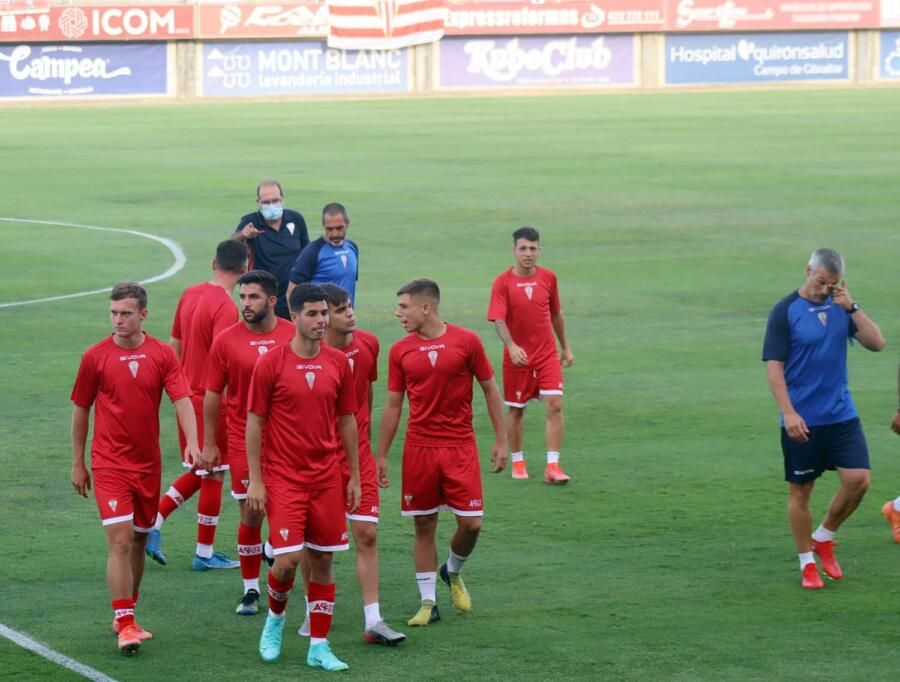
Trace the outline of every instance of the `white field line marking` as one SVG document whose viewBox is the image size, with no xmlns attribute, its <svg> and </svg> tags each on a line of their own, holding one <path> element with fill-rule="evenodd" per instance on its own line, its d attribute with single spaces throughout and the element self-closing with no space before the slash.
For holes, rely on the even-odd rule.
<svg viewBox="0 0 900 682">
<path fill-rule="evenodd" d="M 141 281 L 140 284 L 149 284 L 164 280 L 174 275 L 182 269 L 186 263 L 186 255 L 178 243 L 170 239 L 132 229 L 113 228 L 62 222 L 0 217 L 0 222 L 38 224 L 78 228 L 96 231 L 124 233 L 141 237 L 160 243 L 166 247 L 174 257 L 174 262 L 165 272 Z M 69 299 L 105 293 L 111 291 L 112 287 L 107 287 L 99 289 L 29 300 L 0 303 L 0 308 L 4 308 Z"/>
<path fill-rule="evenodd" d="M 0 635 L 21 647 L 34 653 L 49 661 L 76 673 L 90 680 L 97 682 L 116 682 L 114 679 L 92 668 L 62 654 L 44 645 L 21 632 L 0 623 Z"/>
</svg>

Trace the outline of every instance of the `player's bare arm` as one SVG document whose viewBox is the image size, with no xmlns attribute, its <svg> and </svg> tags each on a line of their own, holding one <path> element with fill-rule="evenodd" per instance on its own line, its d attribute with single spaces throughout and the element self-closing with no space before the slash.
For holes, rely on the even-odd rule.
<svg viewBox="0 0 900 682">
<path fill-rule="evenodd" d="M 86 498 L 91 487 L 90 475 L 85 465 L 85 449 L 89 423 L 89 410 L 76 404 L 73 409 L 71 429 L 72 459 L 71 481 L 77 493 Z"/>
<path fill-rule="evenodd" d="M 234 233 L 230 238 L 237 241 L 244 241 L 255 238 L 260 232 L 252 223 L 248 223 L 239 230 Z"/>
<path fill-rule="evenodd" d="M 388 478 L 388 453 L 397 431 L 401 416 L 404 395 L 402 392 L 388 391 L 386 400 L 383 408 L 380 426 L 378 453 L 376 457 L 376 467 L 379 487 L 386 488 L 390 486 L 390 482 Z"/>
<path fill-rule="evenodd" d="M 350 471 L 350 476 L 347 486 L 346 495 L 348 511 L 352 513 L 358 508 L 361 500 L 361 488 L 359 474 L 358 433 L 356 420 L 354 414 L 338 415 L 338 424 L 339 432 Z"/>
<path fill-rule="evenodd" d="M 201 453 L 200 466 L 210 472 L 221 461 L 221 453 L 216 442 L 216 433 L 221 407 L 221 394 L 216 392 L 207 390 L 204 396 L 203 408 L 204 426 L 204 446 Z"/>
<path fill-rule="evenodd" d="M 511 336 L 509 329 L 505 321 L 499 319 L 494 321 L 495 329 L 497 334 L 508 350 L 510 358 L 514 365 L 519 366 L 525 366 L 528 361 L 528 357 L 526 351 L 515 343 Z"/>
<path fill-rule="evenodd" d="M 789 396 L 784 375 L 784 363 L 776 360 L 767 360 L 766 365 L 767 381 L 780 411 L 784 418 L 784 425 L 788 435 L 792 440 L 802 443 L 808 441 L 809 430 L 804 420 L 794 409 Z"/>
<path fill-rule="evenodd" d="M 565 368 L 571 367 L 574 362 L 574 356 L 569 346 L 566 335 L 565 328 L 565 321 L 562 311 L 555 313 L 551 313 L 551 324 L 561 348 L 560 355 L 561 364 Z"/>
<path fill-rule="evenodd" d="M 484 393 L 488 411 L 495 433 L 495 440 L 491 449 L 491 457 L 492 471 L 497 474 L 507 466 L 508 452 L 507 438 L 503 410 L 503 401 L 495 380 L 492 376 L 489 380 L 479 382 Z"/>
<path fill-rule="evenodd" d="M 182 357 L 182 344 L 180 339 L 171 338 L 170 341 L 171 346 L 175 352 L 177 358 L 181 363 Z"/>
<path fill-rule="evenodd" d="M 264 513 L 266 501 L 266 491 L 262 480 L 261 461 L 262 435 L 265 418 L 252 412 L 248 412 L 246 425 L 245 440 L 248 464 L 249 480 L 247 491 L 247 503 L 249 510 Z"/>
<path fill-rule="evenodd" d="M 198 443 L 198 439 L 196 418 L 190 398 L 186 397 L 174 401 L 177 419 L 185 436 L 186 443 L 185 454 L 188 461 L 196 465 L 200 461 L 201 455 L 200 449 Z"/>
</svg>

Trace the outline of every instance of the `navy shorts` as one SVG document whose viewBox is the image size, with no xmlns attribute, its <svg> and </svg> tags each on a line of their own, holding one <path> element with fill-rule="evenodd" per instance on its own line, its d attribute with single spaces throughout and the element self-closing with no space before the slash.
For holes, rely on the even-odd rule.
<svg viewBox="0 0 900 682">
<path fill-rule="evenodd" d="M 856 418 L 840 423 L 809 427 L 809 440 L 804 443 L 795 442 L 789 438 L 785 429 L 781 428 L 781 441 L 784 458 L 785 480 L 794 483 L 805 483 L 817 479 L 825 470 L 846 469 L 870 469 L 868 450 L 860 419 Z"/>
</svg>

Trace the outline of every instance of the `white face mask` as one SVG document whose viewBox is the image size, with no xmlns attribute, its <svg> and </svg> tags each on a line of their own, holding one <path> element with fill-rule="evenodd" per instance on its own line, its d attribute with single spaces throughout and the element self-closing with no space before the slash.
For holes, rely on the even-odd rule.
<svg viewBox="0 0 900 682">
<path fill-rule="evenodd" d="M 270 221 L 277 220 L 281 218 L 283 214 L 283 203 L 279 202 L 274 204 L 266 204 L 261 206 L 260 211 L 265 220 Z"/>
</svg>

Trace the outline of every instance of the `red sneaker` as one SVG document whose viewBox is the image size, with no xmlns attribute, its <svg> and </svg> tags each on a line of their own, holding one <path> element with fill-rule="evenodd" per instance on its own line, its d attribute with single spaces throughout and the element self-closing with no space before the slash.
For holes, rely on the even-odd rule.
<svg viewBox="0 0 900 682">
<path fill-rule="evenodd" d="M 896 511 L 893 506 L 893 501 L 889 501 L 883 505 L 881 513 L 892 527 L 894 542 L 896 543 L 900 543 L 900 512 Z"/>
<path fill-rule="evenodd" d="M 139 635 L 140 631 L 136 624 L 130 624 L 122 628 L 118 635 L 118 647 L 123 654 L 133 654 L 140 648 L 142 640 Z"/>
<path fill-rule="evenodd" d="M 824 585 L 815 562 L 810 563 L 805 565 L 802 572 L 802 587 L 806 589 L 822 589 Z"/>
<path fill-rule="evenodd" d="M 148 640 L 153 638 L 152 633 L 143 629 L 139 624 L 135 622 L 134 625 L 137 629 L 137 633 L 139 638 L 143 641 Z M 119 634 L 120 629 L 118 621 L 114 619 L 112 622 L 112 630 L 115 634 Z"/>
<path fill-rule="evenodd" d="M 842 571 L 834 556 L 833 549 L 837 543 L 830 541 L 818 542 L 812 539 L 812 550 L 818 555 L 825 573 L 831 578 L 836 580 L 842 578 Z"/>
<path fill-rule="evenodd" d="M 555 464 L 546 464 L 544 480 L 546 483 L 557 484 L 567 484 L 571 478 L 560 469 L 559 465 L 554 463 Z"/>
<path fill-rule="evenodd" d="M 528 479 L 529 477 L 527 472 L 525 460 L 521 460 L 512 462 L 512 479 Z"/>
</svg>

